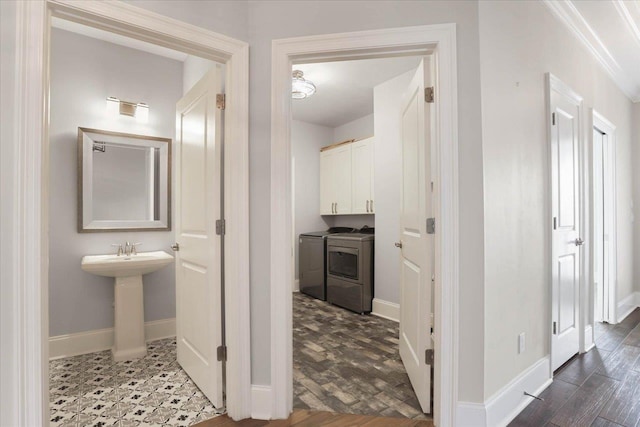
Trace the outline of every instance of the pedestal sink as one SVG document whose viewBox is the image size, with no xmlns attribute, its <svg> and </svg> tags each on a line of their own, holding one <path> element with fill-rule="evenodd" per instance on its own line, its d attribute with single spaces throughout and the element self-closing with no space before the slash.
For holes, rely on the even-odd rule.
<svg viewBox="0 0 640 427">
<path fill-rule="evenodd" d="M 147 354 L 144 330 L 143 284 L 142 275 L 153 272 L 168 265 L 173 262 L 173 256 L 163 251 L 143 252 L 131 256 L 102 255 L 83 256 L 81 264 L 82 270 L 96 275 L 115 278 L 115 317 L 113 356 L 115 361 L 119 361 L 142 357 Z"/>
</svg>

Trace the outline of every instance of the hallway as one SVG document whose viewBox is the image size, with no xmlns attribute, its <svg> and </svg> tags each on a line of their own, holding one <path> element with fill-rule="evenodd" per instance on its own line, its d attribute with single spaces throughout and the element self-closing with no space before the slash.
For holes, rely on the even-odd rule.
<svg viewBox="0 0 640 427">
<path fill-rule="evenodd" d="M 627 427 L 640 427 L 640 307 L 620 323 L 615 325 L 596 323 L 596 346 L 588 352 L 575 357 L 556 372 L 553 383 L 539 396 L 545 401 L 534 401 L 527 406 L 509 426 L 513 427 L 536 426 L 564 427 L 568 426 Z"/>
</svg>

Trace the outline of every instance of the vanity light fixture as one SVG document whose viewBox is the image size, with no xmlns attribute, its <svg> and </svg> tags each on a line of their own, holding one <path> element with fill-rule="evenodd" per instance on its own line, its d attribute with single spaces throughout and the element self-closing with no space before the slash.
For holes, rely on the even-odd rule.
<svg viewBox="0 0 640 427">
<path fill-rule="evenodd" d="M 145 103 L 140 102 L 136 103 L 126 101 L 122 101 L 115 97 L 107 97 L 107 111 L 109 115 L 116 116 L 117 114 L 135 117 L 138 122 L 146 123 L 148 121 L 149 113 L 149 106 Z"/>
<path fill-rule="evenodd" d="M 304 79 L 302 71 L 298 70 L 294 70 L 292 73 L 292 99 L 303 99 L 312 96 L 316 91 L 316 87 L 311 81 Z"/>
</svg>

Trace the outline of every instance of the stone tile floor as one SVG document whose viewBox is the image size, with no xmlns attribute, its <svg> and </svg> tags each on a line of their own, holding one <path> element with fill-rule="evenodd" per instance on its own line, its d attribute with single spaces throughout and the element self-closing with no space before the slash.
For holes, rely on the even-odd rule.
<svg viewBox="0 0 640 427">
<path fill-rule="evenodd" d="M 428 418 L 421 409 L 399 355 L 398 323 L 370 315 L 359 315 L 300 293 L 293 293 L 293 344 L 294 408 L 309 409 L 342 413 L 420 419 Z"/>
<path fill-rule="evenodd" d="M 50 426 L 118 426 L 122 427 L 137 426 L 187 426 L 217 416 L 216 410 L 177 363 L 175 338 L 149 342 L 147 357 L 131 361 L 114 362 L 110 351 L 106 351 L 50 361 Z"/>
</svg>

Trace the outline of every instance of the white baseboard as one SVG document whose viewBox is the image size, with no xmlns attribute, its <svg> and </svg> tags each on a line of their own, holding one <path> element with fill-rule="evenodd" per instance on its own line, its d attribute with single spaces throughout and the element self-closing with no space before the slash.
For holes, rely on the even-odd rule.
<svg viewBox="0 0 640 427">
<path fill-rule="evenodd" d="M 588 325 L 585 327 L 584 338 L 584 352 L 587 352 L 595 346 L 594 340 L 593 327 L 592 325 Z"/>
<path fill-rule="evenodd" d="M 640 307 L 640 292 L 634 292 L 624 299 L 618 303 L 617 308 L 617 323 L 622 321 L 638 307 Z"/>
<path fill-rule="evenodd" d="M 300 290 L 300 284 L 299 279 L 295 279 L 293 285 L 293 292 L 299 292 Z"/>
<path fill-rule="evenodd" d="M 270 420 L 273 406 L 272 401 L 272 391 L 271 386 L 259 385 L 251 385 L 251 418 L 262 420 Z"/>
<path fill-rule="evenodd" d="M 538 396 L 552 381 L 550 377 L 550 358 L 547 356 L 532 365 L 495 394 L 484 403 L 458 402 L 456 424 L 462 427 L 502 427 L 507 425 L 534 399 L 523 395 L 525 391 Z"/>
<path fill-rule="evenodd" d="M 49 340 L 49 350 L 50 360 L 91 353 L 110 349 L 113 345 L 113 328 L 103 329 L 50 337 Z M 145 325 L 145 336 L 147 342 L 176 336 L 176 322 L 175 318 L 146 322 Z"/>
<path fill-rule="evenodd" d="M 374 298 L 372 304 L 372 314 L 392 321 L 399 322 L 400 314 L 400 305 L 398 304 Z"/>
</svg>

